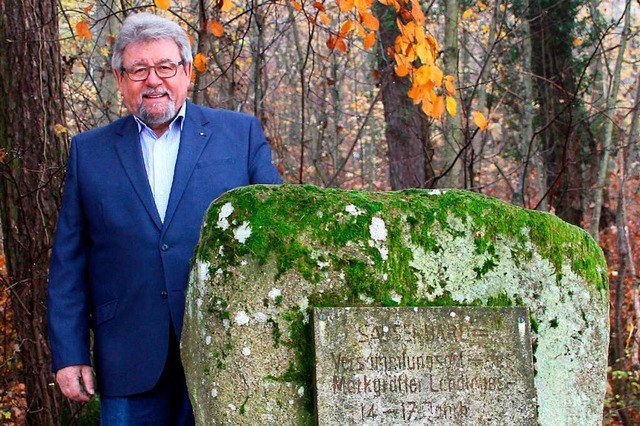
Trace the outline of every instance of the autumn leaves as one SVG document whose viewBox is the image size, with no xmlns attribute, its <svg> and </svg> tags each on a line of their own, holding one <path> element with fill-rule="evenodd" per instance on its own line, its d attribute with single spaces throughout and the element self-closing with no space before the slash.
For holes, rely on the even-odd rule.
<svg viewBox="0 0 640 426">
<path fill-rule="evenodd" d="M 418 0 L 335 0 L 283 0 L 289 2 L 290 6 L 304 15 L 311 25 L 326 28 L 328 36 L 326 46 L 333 51 L 346 53 L 350 42 L 354 39 L 361 39 L 363 48 L 368 51 L 375 45 L 380 24 L 373 12 L 374 1 L 396 9 L 396 23 L 399 33 L 393 47 L 388 47 L 386 53 L 395 61 L 395 73 L 400 77 L 406 77 L 412 82 L 407 96 L 429 117 L 437 120 L 442 119 L 446 111 L 451 117 L 457 114 L 456 90 L 453 76 L 445 75 L 436 62 L 440 51 L 438 43 L 434 36 L 427 32 L 425 23 L 426 19 Z M 217 37 L 222 37 L 225 33 L 224 24 L 209 18 L 204 25 L 209 33 Z M 76 26 L 76 34 L 79 39 L 91 40 L 91 34 L 87 20 L 82 20 Z M 199 52 L 194 58 L 194 67 L 200 74 L 207 71 L 207 57 Z M 487 126 L 487 121 L 481 113 L 476 111 L 471 115 L 474 122 L 483 131 Z M 232 0 L 219 0 L 217 7 L 223 12 L 230 12 L 235 6 Z M 171 0 L 154 0 L 155 7 L 167 11 L 171 5 Z M 89 10 L 84 10 L 88 16 Z"/>
</svg>

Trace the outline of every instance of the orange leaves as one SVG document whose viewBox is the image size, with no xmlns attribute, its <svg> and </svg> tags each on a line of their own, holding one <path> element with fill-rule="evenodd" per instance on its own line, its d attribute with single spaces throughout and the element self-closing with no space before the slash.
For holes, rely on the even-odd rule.
<svg viewBox="0 0 640 426">
<path fill-rule="evenodd" d="M 396 76 L 410 78 L 412 85 L 408 92 L 408 96 L 416 104 L 420 104 L 423 112 L 428 116 L 435 119 L 440 119 L 446 111 L 453 117 L 457 111 L 457 103 L 454 97 L 455 93 L 454 80 L 452 76 L 445 76 L 440 67 L 435 63 L 440 52 L 438 43 L 434 36 L 426 32 L 424 23 L 426 18 L 421 8 L 419 0 L 399 0 L 400 12 L 396 22 L 400 34 L 396 38 L 392 51 L 388 53 L 394 58 L 396 65 Z M 385 4 L 392 4 L 390 0 L 378 0 Z"/>
<path fill-rule="evenodd" d="M 346 13 L 353 9 L 353 8 L 355 4 L 355 0 L 338 0 L 338 4 L 339 8 L 342 13 Z"/>
<path fill-rule="evenodd" d="M 329 25 L 331 24 L 331 20 L 328 15 L 324 12 L 320 12 L 318 15 L 318 20 L 322 23 L 328 26 Z"/>
<path fill-rule="evenodd" d="M 193 64 L 195 69 L 200 73 L 204 73 L 206 71 L 207 67 L 207 59 L 205 55 L 201 53 L 198 53 L 194 58 Z"/>
<path fill-rule="evenodd" d="M 379 21 L 372 13 L 369 12 L 365 13 L 360 13 L 361 21 L 365 26 L 371 30 L 376 31 L 378 31 L 379 27 Z"/>
<path fill-rule="evenodd" d="M 356 28 L 356 27 L 353 21 L 349 20 L 346 20 L 342 25 L 340 31 L 340 35 L 344 36 L 343 37 L 347 35 Z"/>
<path fill-rule="evenodd" d="M 363 40 L 364 47 L 367 51 L 369 49 L 375 44 L 376 40 L 376 34 L 375 32 L 371 32 L 367 34 Z"/>
<path fill-rule="evenodd" d="M 332 50 L 338 50 L 346 54 L 348 43 L 354 35 L 362 39 L 363 46 L 365 50 L 371 49 L 375 44 L 380 23 L 372 11 L 374 0 L 335 0 L 335 4 L 339 10 L 341 14 L 346 15 L 346 19 L 341 24 L 338 31 L 329 29 L 331 33 L 326 43 L 327 47 Z M 332 16 L 335 18 L 335 14 L 330 16 L 331 5 L 321 0 L 316 0 L 311 4 L 315 10 L 315 14 L 305 12 L 304 7 L 298 3 L 299 7 L 296 6 L 297 0 L 291 0 L 297 10 L 301 11 L 307 15 L 307 19 L 314 25 L 322 25 L 328 27 L 332 25 Z M 335 13 L 335 5 L 333 10 Z"/>
<path fill-rule="evenodd" d="M 162 10 L 169 10 L 170 6 L 170 0 L 154 0 L 154 2 L 155 6 Z"/>
<path fill-rule="evenodd" d="M 214 36 L 218 37 L 222 37 L 224 34 L 224 27 L 218 22 L 214 20 L 210 20 L 209 23 L 209 30 Z"/>
<path fill-rule="evenodd" d="M 451 96 L 455 94 L 454 77 L 448 74 L 445 78 L 445 89 L 447 93 Z"/>
<path fill-rule="evenodd" d="M 79 39 L 92 40 L 92 34 L 89 29 L 89 26 L 87 21 L 82 20 L 77 23 L 75 27 L 77 36 Z"/>
<path fill-rule="evenodd" d="M 417 24 L 421 26 L 425 23 L 426 19 L 424 14 L 418 1 L 419 0 L 411 0 L 411 16 L 412 14 L 414 20 Z"/>
<path fill-rule="evenodd" d="M 327 42 L 327 47 L 330 49 L 337 49 L 345 53 L 347 47 L 343 37 L 337 36 L 339 37 L 331 36 Z"/>
<path fill-rule="evenodd" d="M 446 112 L 453 116 L 457 109 L 457 103 L 454 97 L 456 91 L 453 78 L 445 75 L 436 62 L 441 50 L 434 36 L 428 33 L 425 28 L 426 17 L 422 9 L 421 0 L 313 0 L 303 3 L 299 0 L 289 0 L 294 7 L 303 14 L 312 25 L 320 25 L 326 28 L 330 35 L 325 43 L 328 49 L 346 53 L 349 43 L 356 37 L 361 39 L 363 48 L 368 51 L 375 45 L 380 25 L 378 18 L 373 12 L 373 5 L 375 1 L 394 8 L 398 17 L 396 21 L 399 32 L 393 47 L 389 47 L 387 52 L 394 60 L 396 74 L 401 77 L 408 77 L 412 84 L 408 96 L 430 117 L 438 119 Z M 341 18 L 339 25 L 333 22 L 337 17 Z"/>
</svg>

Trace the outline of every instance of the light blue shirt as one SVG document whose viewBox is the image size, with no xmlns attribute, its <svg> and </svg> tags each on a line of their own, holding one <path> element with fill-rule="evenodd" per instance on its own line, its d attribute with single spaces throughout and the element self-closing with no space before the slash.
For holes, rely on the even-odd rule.
<svg viewBox="0 0 640 426">
<path fill-rule="evenodd" d="M 173 180 L 180 142 L 181 133 L 183 125 L 186 109 L 186 102 L 185 102 L 174 119 L 170 124 L 168 129 L 162 136 L 158 137 L 155 132 L 137 117 L 134 116 L 138 125 L 140 140 L 145 167 L 149 183 L 160 218 L 164 222 L 168 202 Z"/>
</svg>

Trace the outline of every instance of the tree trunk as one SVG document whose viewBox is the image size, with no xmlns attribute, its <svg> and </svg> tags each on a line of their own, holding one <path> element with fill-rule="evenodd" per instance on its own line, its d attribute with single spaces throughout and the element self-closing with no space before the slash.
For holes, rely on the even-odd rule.
<svg viewBox="0 0 640 426">
<path fill-rule="evenodd" d="M 27 423 L 37 425 L 57 425 L 62 404 L 61 397 L 53 383 L 46 334 L 46 292 L 49 254 L 59 205 L 64 163 L 68 147 L 66 133 L 62 132 L 63 116 L 62 90 L 57 8 L 57 0 L 28 1 L 0 1 L 0 65 L 2 93 L 0 100 L 0 171 L 0 218 L 2 223 L 7 264 L 7 279 L 2 282 L 6 290 L 10 289 L 19 346 L 20 378 L 26 385 L 28 404 Z"/>
<path fill-rule="evenodd" d="M 580 225 L 583 219 L 582 200 L 584 189 L 582 183 L 582 146 L 581 133 L 578 128 L 582 118 L 581 106 L 576 98 L 576 87 L 572 59 L 572 36 L 577 14 L 577 0 L 559 2 L 555 0 L 532 0 L 530 4 L 529 19 L 532 36 L 532 68 L 537 78 L 537 96 L 539 105 L 538 128 L 537 136 L 541 139 L 547 179 L 546 195 L 550 206 L 559 217 L 573 224 Z"/>
<path fill-rule="evenodd" d="M 394 46 L 396 37 L 399 33 L 396 23 L 397 13 L 391 8 L 377 3 L 374 8 L 380 22 L 379 39 L 378 65 L 381 78 L 381 87 L 386 127 L 385 132 L 388 148 L 388 155 L 391 186 L 393 190 L 408 188 L 421 188 L 433 181 L 434 174 L 432 166 L 433 149 L 429 136 L 429 130 L 430 124 L 426 116 L 412 102 L 407 95 L 410 83 L 408 78 L 399 78 L 395 74 L 393 61 L 390 61 L 386 53 L 387 49 Z"/>
<path fill-rule="evenodd" d="M 464 105 L 461 100 L 460 92 L 458 91 L 455 96 L 458 106 L 458 111 L 454 117 L 447 117 L 443 130 L 445 142 L 442 157 L 445 171 L 451 165 L 449 172 L 439 181 L 438 186 L 458 188 L 465 185 L 461 185 L 462 167 L 462 156 L 458 156 L 459 152 L 464 149 L 465 141 L 465 136 L 463 132 L 462 118 Z M 445 34 L 444 57 L 444 73 L 456 77 L 456 81 L 459 82 L 458 63 L 459 58 L 458 37 L 458 25 L 459 9 L 458 0 L 447 0 L 445 4 Z"/>
<path fill-rule="evenodd" d="M 620 84 L 624 56 L 631 24 L 631 2 L 628 0 L 624 12 L 625 18 L 614 69 L 611 75 L 612 81 L 609 88 L 606 103 L 606 109 L 604 113 L 609 117 L 604 126 L 604 130 L 602 133 L 602 151 L 593 198 L 594 206 L 591 222 L 590 233 L 595 240 L 599 241 L 600 218 L 603 205 L 603 194 L 608 181 L 607 175 L 608 175 L 611 151 L 618 148 L 612 145 L 614 117 Z"/>
</svg>

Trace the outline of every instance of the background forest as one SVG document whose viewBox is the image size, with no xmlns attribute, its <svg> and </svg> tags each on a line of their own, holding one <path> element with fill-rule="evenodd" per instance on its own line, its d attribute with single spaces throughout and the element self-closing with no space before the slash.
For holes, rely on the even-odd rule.
<svg viewBox="0 0 640 426">
<path fill-rule="evenodd" d="M 195 103 L 247 112 L 260 117 L 284 181 L 337 188 L 382 191 L 409 188 L 460 187 L 494 196 L 526 208 L 548 211 L 588 231 L 600 243 L 608 260 L 611 298 L 611 339 L 604 425 L 640 424 L 640 299 L 638 294 L 640 234 L 639 142 L 640 80 L 640 1 L 634 0 L 173 0 L 0 0 L 0 217 L 5 257 L 0 256 L 0 423 L 45 425 L 64 424 L 95 424 L 95 405 L 71 405 L 63 400 L 53 383 L 46 340 L 46 283 L 49 249 L 59 206 L 66 154 L 73 134 L 107 123 L 126 113 L 111 74 L 110 54 L 120 23 L 130 12 L 151 11 L 178 21 L 193 40 L 196 71 L 190 96 Z"/>
</svg>

